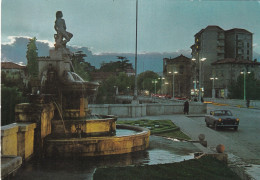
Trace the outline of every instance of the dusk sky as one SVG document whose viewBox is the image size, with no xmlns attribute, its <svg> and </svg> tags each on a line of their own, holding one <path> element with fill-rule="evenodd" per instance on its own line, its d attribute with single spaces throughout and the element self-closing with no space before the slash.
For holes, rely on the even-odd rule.
<svg viewBox="0 0 260 180">
<path fill-rule="evenodd" d="M 2 0 L 1 7 L 1 30 L 2 28 L 1 37 L 2 44 L 11 43 L 14 36 L 20 36 L 35 37 L 39 40 L 45 41 L 54 42 L 53 34 L 55 34 L 54 25 L 56 11 L 61 10 L 67 26 L 67 30 L 75 35 L 68 44 L 77 46 L 88 47 L 94 54 L 111 53 L 134 53 L 135 49 L 135 4 L 136 0 L 40 0 Z M 138 37 L 138 53 L 153 52 L 176 52 L 182 50 L 189 50 L 194 40 L 194 34 L 209 25 L 217 25 L 225 30 L 233 28 L 242 28 L 246 29 L 254 34 L 253 39 L 254 51 L 260 54 L 260 1 L 200 1 L 196 0 L 192 1 L 162 0 L 139 0 Z"/>
</svg>

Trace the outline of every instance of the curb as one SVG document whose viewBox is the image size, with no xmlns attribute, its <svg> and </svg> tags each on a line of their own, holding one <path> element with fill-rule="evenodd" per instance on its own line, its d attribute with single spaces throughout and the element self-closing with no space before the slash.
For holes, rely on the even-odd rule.
<svg viewBox="0 0 260 180">
<path fill-rule="evenodd" d="M 228 160 L 227 164 L 230 169 L 235 173 L 243 180 L 257 180 L 251 176 L 251 175 L 247 173 L 245 167 L 246 167 L 246 163 L 244 162 L 238 157 L 232 154 L 227 154 L 228 156 Z M 217 153 L 207 148 L 203 146 L 199 143 L 193 143 L 194 145 L 204 153 Z M 233 158 L 231 157 L 235 157 L 235 159 Z"/>
</svg>

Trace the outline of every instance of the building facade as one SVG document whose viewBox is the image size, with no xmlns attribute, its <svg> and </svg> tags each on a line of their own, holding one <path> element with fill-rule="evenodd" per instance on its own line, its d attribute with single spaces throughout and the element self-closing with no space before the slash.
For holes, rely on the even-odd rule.
<svg viewBox="0 0 260 180">
<path fill-rule="evenodd" d="M 0 83 L 6 84 L 4 83 L 11 82 L 15 83 L 19 82 L 23 82 L 27 87 L 28 83 L 28 77 L 26 71 L 26 66 L 17 64 L 12 62 L 1 62 L 1 76 L 2 82 Z"/>
<path fill-rule="evenodd" d="M 218 78 L 214 83 L 215 93 L 217 98 L 226 98 L 228 95 L 228 87 L 232 82 L 236 82 L 237 78 L 241 73 L 242 72 L 254 72 L 255 76 L 256 79 L 260 79 L 260 63 L 255 61 L 248 60 L 244 60 L 232 58 L 224 58 L 226 59 L 215 61 L 217 62 L 211 63 L 214 68 L 215 73 Z"/>
<path fill-rule="evenodd" d="M 191 94 L 191 89 L 193 89 L 193 85 L 192 84 L 193 80 L 192 78 L 193 76 L 195 63 L 189 58 L 182 55 L 179 56 L 175 58 L 164 58 L 163 61 L 163 77 L 165 78 L 163 83 L 162 90 L 162 91 L 171 96 L 173 95 L 173 90 L 174 92 L 174 96 L 176 97 L 187 98 L 185 97 L 190 98 Z"/>
<path fill-rule="evenodd" d="M 253 44 L 252 33 L 244 29 L 241 29 L 236 28 L 229 30 L 225 31 L 225 41 L 226 47 L 225 52 L 225 58 L 233 58 L 243 60 L 252 60 L 253 58 Z"/>
<path fill-rule="evenodd" d="M 213 63 L 216 62 L 225 62 L 227 61 L 232 64 L 237 62 L 237 60 L 246 61 L 252 61 L 253 53 L 253 40 L 252 33 L 244 29 L 235 28 L 228 30 L 224 30 L 218 26 L 207 26 L 206 28 L 201 30 L 194 35 L 195 43 L 191 46 L 192 52 L 192 59 L 194 59 L 196 63 L 196 68 L 197 70 L 201 69 L 201 82 L 199 82 L 203 91 L 205 97 L 211 97 L 216 95 L 213 92 L 213 79 L 218 78 L 220 70 L 216 67 L 220 67 Z M 227 79 L 224 81 L 216 81 L 216 86 L 218 82 L 224 82 L 220 87 L 224 87 L 227 81 L 228 77 L 224 77 Z M 221 96 L 227 97 L 227 86 L 224 94 L 223 91 Z M 232 62 L 226 59 L 236 59 Z M 205 61 L 201 61 L 202 58 L 206 59 Z M 234 67 L 241 68 L 236 65 L 235 64 Z M 196 79 L 198 79 L 198 71 Z"/>
</svg>

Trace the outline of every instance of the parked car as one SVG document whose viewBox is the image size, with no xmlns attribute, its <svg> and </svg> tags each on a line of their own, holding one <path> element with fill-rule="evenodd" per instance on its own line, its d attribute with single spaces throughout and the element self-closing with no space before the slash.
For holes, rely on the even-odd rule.
<svg viewBox="0 0 260 180">
<path fill-rule="evenodd" d="M 229 110 L 212 110 L 214 111 L 210 111 L 210 114 L 205 116 L 205 120 L 207 127 L 211 126 L 215 128 L 216 131 L 219 127 L 235 128 L 233 129 L 236 130 L 237 130 L 239 125 L 239 119 L 233 116 L 231 111 Z"/>
</svg>

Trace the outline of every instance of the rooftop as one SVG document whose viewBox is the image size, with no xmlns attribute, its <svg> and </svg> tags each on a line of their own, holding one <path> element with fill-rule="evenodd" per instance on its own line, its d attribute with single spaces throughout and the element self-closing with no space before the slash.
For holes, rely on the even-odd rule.
<svg viewBox="0 0 260 180">
<path fill-rule="evenodd" d="M 260 65 L 260 62 L 249 60 L 244 60 L 232 58 L 224 58 L 226 59 L 219 60 L 212 63 L 212 65 L 225 64 L 245 64 L 256 65 Z"/>
<path fill-rule="evenodd" d="M 24 69 L 27 67 L 24 65 L 20 65 L 13 62 L 1 62 L 1 68 L 4 69 Z"/>
</svg>

